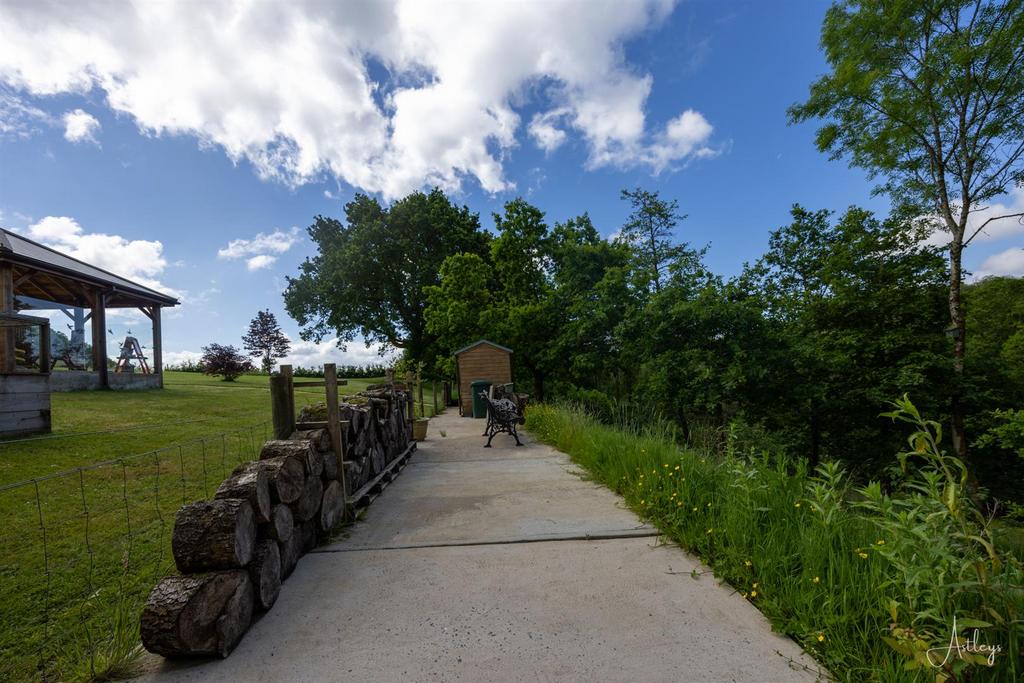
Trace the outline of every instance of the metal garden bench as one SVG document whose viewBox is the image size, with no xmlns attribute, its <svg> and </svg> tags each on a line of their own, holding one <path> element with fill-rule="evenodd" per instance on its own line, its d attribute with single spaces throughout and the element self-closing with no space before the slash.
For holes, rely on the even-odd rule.
<svg viewBox="0 0 1024 683">
<path fill-rule="evenodd" d="M 496 434 L 503 433 L 509 434 L 515 438 L 516 446 L 522 446 L 517 433 L 517 425 L 524 423 L 524 419 L 514 402 L 508 398 L 492 399 L 487 392 L 480 392 L 481 397 L 487 404 L 487 426 L 483 435 L 488 437 L 485 447 L 491 447 L 491 441 Z"/>
</svg>

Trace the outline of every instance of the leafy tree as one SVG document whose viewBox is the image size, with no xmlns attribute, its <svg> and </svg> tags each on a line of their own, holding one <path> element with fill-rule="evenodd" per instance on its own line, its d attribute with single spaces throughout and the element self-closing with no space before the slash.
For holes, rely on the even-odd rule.
<svg viewBox="0 0 1024 683">
<path fill-rule="evenodd" d="M 415 192 L 387 207 L 361 193 L 345 206 L 346 223 L 319 215 L 308 231 L 319 253 L 302 264 L 299 277 L 289 278 L 284 297 L 287 310 L 304 328 L 301 337 L 318 341 L 335 334 L 342 345 L 361 336 L 369 343 L 381 342 L 403 350 L 414 360 L 424 360 L 436 338 L 427 329 L 424 313 L 426 302 L 424 288 L 439 284 L 441 265 L 448 256 L 460 253 L 486 254 L 488 235 L 480 230 L 478 216 L 464 207 L 456 207 L 441 190 L 435 189 L 429 193 Z"/>
<path fill-rule="evenodd" d="M 274 360 L 285 357 L 290 349 L 290 343 L 287 337 L 283 334 L 274 314 L 268 310 L 258 311 L 255 318 L 251 321 L 247 332 L 242 338 L 244 348 L 254 357 L 261 357 L 261 364 L 263 372 L 270 374 L 274 364 Z"/>
<path fill-rule="evenodd" d="M 239 376 L 254 369 L 251 361 L 234 346 L 212 343 L 207 346 L 202 347 L 203 354 L 200 361 L 204 374 L 222 377 L 223 381 L 233 381 Z"/>
<path fill-rule="evenodd" d="M 675 232 L 678 225 L 687 215 L 679 214 L 677 200 L 666 201 L 661 199 L 658 193 L 637 188 L 633 190 L 622 190 L 621 198 L 630 202 L 632 210 L 621 230 L 620 240 L 631 246 L 634 252 L 639 283 L 646 287 L 653 287 L 654 291 L 660 291 L 663 279 L 672 263 L 686 252 L 687 245 L 674 243 Z"/>
<path fill-rule="evenodd" d="M 852 207 L 833 223 L 829 211 L 810 211 L 794 205 L 792 223 L 772 233 L 768 253 L 743 275 L 761 291 L 763 314 L 782 327 L 776 341 L 785 345 L 789 361 L 772 368 L 783 400 L 765 406 L 761 416 L 797 437 L 796 447 L 814 463 L 825 454 L 861 464 L 891 452 L 899 435 L 876 417 L 892 397 L 908 393 L 927 404 L 948 395 L 948 384 L 940 382 L 949 342 L 941 332 L 944 313 L 943 290 L 947 273 L 938 250 L 919 244 L 918 236 L 906 230 L 904 219 L 898 216 L 882 222 L 865 210 Z"/>
<path fill-rule="evenodd" d="M 955 452 L 964 458 L 967 450 L 962 403 L 966 329 L 962 296 L 962 252 L 991 220 L 1022 216 L 1017 212 L 976 222 L 973 217 L 1014 184 L 1024 182 L 1024 25 L 1023 0 L 922 0 L 914 2 L 893 2 L 886 0 L 843 0 L 833 5 L 825 17 L 821 40 L 832 72 L 812 84 L 808 101 L 790 108 L 791 121 L 827 118 L 817 135 L 818 148 L 836 158 L 847 156 L 853 164 L 885 178 L 881 190 L 890 191 L 895 201 L 936 216 L 950 236 L 948 303 L 950 325 L 955 337 L 953 360 L 952 435 Z"/>
</svg>

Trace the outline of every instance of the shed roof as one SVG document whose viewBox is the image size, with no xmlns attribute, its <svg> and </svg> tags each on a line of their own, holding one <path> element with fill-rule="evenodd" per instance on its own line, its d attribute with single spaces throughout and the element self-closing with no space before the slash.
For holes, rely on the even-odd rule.
<svg viewBox="0 0 1024 683">
<path fill-rule="evenodd" d="M 138 301 L 166 306 L 173 306 L 179 303 L 174 297 L 159 292 L 74 258 L 13 232 L 0 228 L 0 261 L 6 261 L 89 284 L 111 290 L 124 301 L 112 301 L 109 305 L 119 305 L 131 306 L 138 305 Z"/>
<path fill-rule="evenodd" d="M 485 339 L 481 339 L 457 350 L 454 355 L 459 355 L 480 345 L 487 344 L 508 353 L 513 353 L 512 349 Z"/>
</svg>

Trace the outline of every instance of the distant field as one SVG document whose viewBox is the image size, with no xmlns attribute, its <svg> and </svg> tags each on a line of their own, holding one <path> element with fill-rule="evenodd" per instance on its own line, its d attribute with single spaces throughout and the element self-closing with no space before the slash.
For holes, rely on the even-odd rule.
<svg viewBox="0 0 1024 683">
<path fill-rule="evenodd" d="M 0 441 L 0 485 L 7 484 L 97 462 L 149 451 L 170 445 L 270 421 L 269 383 L 267 376 L 243 376 L 231 383 L 197 373 L 166 372 L 165 389 L 139 392 L 84 391 L 52 394 L 53 433 L 48 438 L 16 441 Z M 296 389 L 296 404 L 303 405 L 323 399 L 323 389 Z M 383 379 L 351 379 L 341 393 L 354 393 Z"/>
<path fill-rule="evenodd" d="M 134 392 L 93 391 L 52 394 L 53 433 L 43 438 L 0 441 L 0 576 L 0 680 L 89 680 L 123 673 L 138 652 L 138 618 L 143 601 L 156 580 L 173 570 L 169 539 L 175 513 L 182 504 L 211 496 L 220 482 L 239 462 L 256 458 L 263 440 L 271 437 L 269 384 L 267 376 L 244 376 L 230 383 L 196 373 L 166 372 L 165 389 Z M 323 388 L 296 389 L 297 408 L 324 398 Z M 360 391 L 382 379 L 353 379 L 341 391 L 342 395 Z M 429 384 L 423 391 L 429 405 L 431 394 Z"/>
</svg>

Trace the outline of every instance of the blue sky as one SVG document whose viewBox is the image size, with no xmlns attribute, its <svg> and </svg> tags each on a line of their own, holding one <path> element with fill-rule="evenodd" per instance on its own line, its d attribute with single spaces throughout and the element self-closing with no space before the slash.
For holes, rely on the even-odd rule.
<svg viewBox="0 0 1024 683">
<path fill-rule="evenodd" d="M 826 2 L 639 2 L 622 5 L 521 3 L 515 13 L 464 7 L 447 22 L 399 0 L 390 14 L 383 3 L 355 3 L 333 17 L 321 4 L 261 5 L 265 16 L 211 14 L 201 28 L 192 13 L 165 8 L 160 16 L 104 17 L 102 11 L 64 16 L 59 9 L 0 9 L 0 84 L 0 225 L 37 237 L 125 274 L 176 291 L 184 302 L 164 322 L 165 347 L 173 361 L 212 341 L 238 344 L 242 330 L 258 308 L 271 308 L 295 340 L 299 331 L 281 307 L 284 280 L 313 249 L 304 232 L 315 214 L 343 217 L 343 203 L 361 189 L 386 199 L 438 182 L 491 226 L 491 212 L 520 194 L 546 212 L 551 223 L 587 211 L 604 235 L 615 233 L 628 211 L 618 191 L 636 186 L 658 190 L 689 215 L 678 236 L 696 245 L 710 244 L 707 262 L 716 272 L 731 276 L 764 251 L 769 231 L 785 223 L 791 204 L 840 210 L 854 203 L 885 213 L 887 199 L 873 196 L 864 172 L 827 159 L 813 145 L 814 125 L 789 126 L 785 111 L 826 68 L 817 41 Z M 1020 273 L 1021 232 L 1010 227 L 968 249 L 967 266 L 978 271 Z M 367 361 L 373 354 L 356 345 L 343 354 L 326 345 L 299 345 L 293 362 Z M 178 50 L 131 39 L 155 26 L 155 42 L 208 30 L 209 38 Z M 307 48 L 309 36 L 323 37 L 324 51 Z M 351 61 L 337 60 L 340 45 L 352 51 Z M 126 327 L 139 322 L 129 318 L 112 323 Z M 1019 193 L 1003 203 L 1024 203 Z"/>
</svg>

